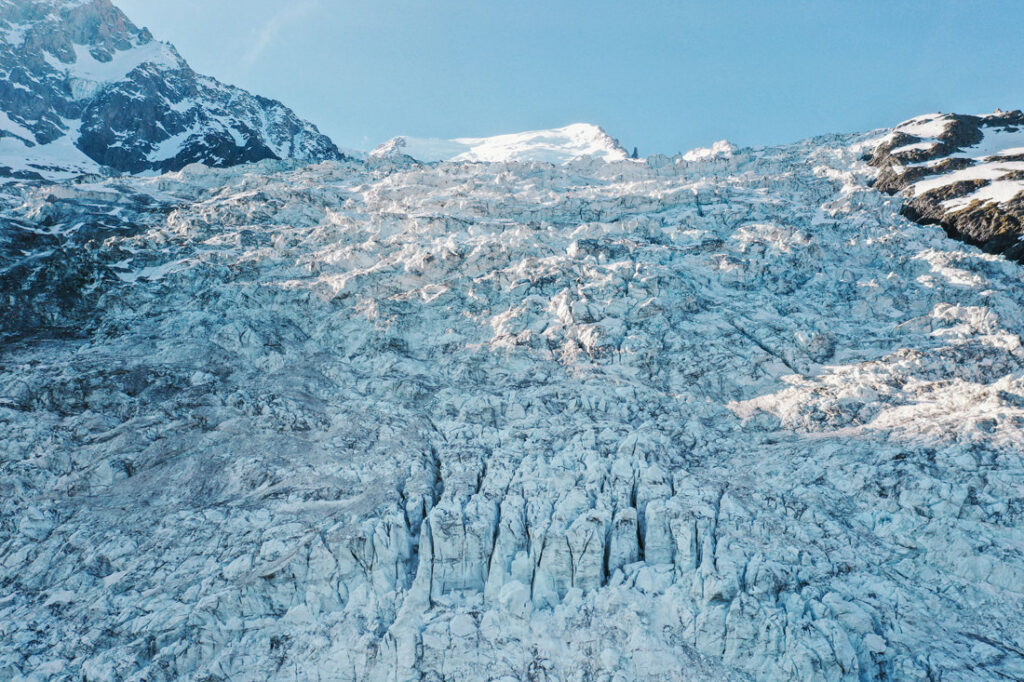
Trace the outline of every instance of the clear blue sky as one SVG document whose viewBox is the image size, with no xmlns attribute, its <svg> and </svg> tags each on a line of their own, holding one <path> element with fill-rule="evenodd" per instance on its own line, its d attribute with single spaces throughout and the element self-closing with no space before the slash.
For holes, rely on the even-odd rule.
<svg viewBox="0 0 1024 682">
<path fill-rule="evenodd" d="M 1020 0 L 643 0 L 193 0 L 114 0 L 138 24 L 148 26 L 158 38 L 174 42 L 196 70 L 285 102 L 344 147 L 367 149 L 397 134 L 425 137 L 481 136 L 583 122 L 596 123 L 640 153 L 674 153 L 725 138 L 742 145 L 788 142 L 822 133 L 863 130 L 892 125 L 911 116 L 932 111 L 984 112 L 1024 107 L 1024 3 Z"/>
</svg>

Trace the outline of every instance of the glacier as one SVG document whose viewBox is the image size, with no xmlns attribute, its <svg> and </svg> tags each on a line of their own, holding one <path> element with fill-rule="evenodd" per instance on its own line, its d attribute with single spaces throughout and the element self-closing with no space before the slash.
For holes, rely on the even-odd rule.
<svg viewBox="0 0 1024 682">
<path fill-rule="evenodd" d="M 1024 678 L 1024 348 L 1024 269 L 903 217 L 904 199 L 874 189 L 878 171 L 866 161 L 890 131 L 752 149 L 725 145 L 692 155 L 631 161 L 420 163 L 400 154 L 315 164 L 271 160 L 219 170 L 195 164 L 158 176 L 0 182 L 0 434 L 0 678 L 16 680 L 1003 680 Z"/>
</svg>

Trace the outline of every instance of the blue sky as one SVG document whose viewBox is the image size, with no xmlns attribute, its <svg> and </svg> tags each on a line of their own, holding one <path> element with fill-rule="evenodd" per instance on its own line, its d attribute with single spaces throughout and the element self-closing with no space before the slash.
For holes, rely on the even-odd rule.
<svg viewBox="0 0 1024 682">
<path fill-rule="evenodd" d="M 673 153 L 727 138 L 741 145 L 783 143 L 822 133 L 874 129 L 929 111 L 983 112 L 1024 107 L 1024 3 L 1019 0 L 721 0 L 698 2 L 683 0 L 249 0 L 114 0 L 134 21 L 175 44 L 196 70 L 285 102 L 344 147 L 367 149 L 397 134 L 425 137 L 481 136 L 583 122 L 596 123 L 640 153 Z"/>
</svg>

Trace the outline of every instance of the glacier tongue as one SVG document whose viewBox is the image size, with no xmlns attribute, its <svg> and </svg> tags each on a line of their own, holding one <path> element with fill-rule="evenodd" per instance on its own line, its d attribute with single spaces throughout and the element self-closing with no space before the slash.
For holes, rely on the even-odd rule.
<svg viewBox="0 0 1024 682">
<path fill-rule="evenodd" d="M 647 163 L 495 164 L 260 164 L 217 171 L 193 165 L 160 177 L 58 185 L 8 183 L 0 193 L 0 294 L 16 304 L 0 323 L 6 338 L 0 358 L 0 677 L 5 679 L 638 680 L 772 679 L 833 680 L 1021 679 L 1024 675 L 1024 538 L 1022 269 L 899 217 L 900 201 L 867 188 L 872 172 L 858 160 L 868 138 L 835 136 L 784 147 Z"/>
</svg>

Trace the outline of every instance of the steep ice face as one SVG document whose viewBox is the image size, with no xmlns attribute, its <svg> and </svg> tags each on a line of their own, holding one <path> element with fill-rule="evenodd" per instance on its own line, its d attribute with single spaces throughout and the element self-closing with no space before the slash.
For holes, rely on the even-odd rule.
<svg viewBox="0 0 1024 682">
<path fill-rule="evenodd" d="M 137 172 L 171 170 L 195 162 L 224 166 L 270 158 L 318 160 L 340 158 L 340 153 L 328 139 L 281 104 L 195 74 L 171 45 L 154 40 L 147 30 L 136 27 L 108 0 L 0 0 L 0 143 L 0 177 L 59 179 L 91 172 Z"/>
<path fill-rule="evenodd" d="M 581 158 L 592 158 L 610 162 L 626 160 L 627 154 L 620 144 L 597 126 L 586 124 L 574 124 L 563 128 L 504 135 L 485 138 L 459 138 L 451 140 L 397 137 L 381 145 L 371 152 L 371 158 L 392 158 L 403 154 L 425 163 L 444 161 L 465 162 L 540 162 L 562 165 Z"/>
<path fill-rule="evenodd" d="M 158 177 L 57 184 L 7 182 L 0 190 L 0 334 L 0 678 L 68 680 L 273 679 L 999 680 L 1024 678 L 1024 466 L 1019 453 L 1024 437 L 1024 269 L 900 217 L 901 201 L 867 187 L 876 172 L 859 161 L 867 137 L 833 137 L 702 161 L 659 158 L 637 164 L 293 164 L 270 162 L 223 170 L 192 166 Z"/>
</svg>

